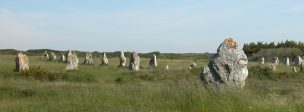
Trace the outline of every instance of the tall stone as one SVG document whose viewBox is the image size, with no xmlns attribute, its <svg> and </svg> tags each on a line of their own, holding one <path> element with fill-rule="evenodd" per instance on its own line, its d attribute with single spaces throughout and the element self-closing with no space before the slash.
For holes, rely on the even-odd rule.
<svg viewBox="0 0 304 112">
<path fill-rule="evenodd" d="M 279 58 L 278 57 L 274 57 L 272 60 L 272 64 L 273 63 L 276 65 L 280 64 L 279 63 Z"/>
<path fill-rule="evenodd" d="M 287 67 L 288 66 L 290 65 L 289 57 L 285 57 L 284 59 L 284 63 Z"/>
<path fill-rule="evenodd" d="M 129 70 L 138 71 L 139 71 L 140 67 L 139 68 L 140 62 L 140 57 L 139 57 L 137 52 L 133 51 L 131 54 L 130 59 Z"/>
<path fill-rule="evenodd" d="M 157 59 L 155 54 L 154 53 L 150 59 L 149 64 L 151 67 L 157 67 Z"/>
<path fill-rule="evenodd" d="M 54 61 L 58 58 L 57 57 L 54 52 L 51 52 L 51 55 L 50 60 L 52 61 Z"/>
<path fill-rule="evenodd" d="M 121 50 L 119 59 L 120 63 L 119 61 L 119 67 L 125 67 L 126 65 L 127 60 L 125 56 L 124 57 L 124 52 L 122 51 Z"/>
<path fill-rule="evenodd" d="M 265 58 L 263 57 L 262 56 L 259 60 L 260 65 L 261 64 L 265 64 Z"/>
<path fill-rule="evenodd" d="M 212 56 L 211 60 L 209 62 L 208 67 L 204 68 L 204 69 L 201 74 L 201 79 L 206 83 L 210 85 L 220 86 L 223 85 L 230 87 L 241 88 L 245 86 L 246 79 L 248 76 L 248 71 L 247 67 L 248 61 L 247 57 L 243 50 L 238 48 L 238 44 L 237 43 L 234 39 L 230 38 L 228 38 L 222 43 L 220 45 L 217 50 L 216 54 Z"/>
<path fill-rule="evenodd" d="M 107 52 L 103 52 L 101 63 L 101 65 L 107 65 L 108 63 L 108 59 L 106 53 Z"/>
<path fill-rule="evenodd" d="M 298 72 L 296 67 L 294 65 L 293 70 L 293 72 L 296 73 Z"/>
<path fill-rule="evenodd" d="M 64 62 L 66 62 L 66 57 L 64 53 L 61 53 L 61 55 L 59 59 L 59 61 Z"/>
<path fill-rule="evenodd" d="M 70 50 L 67 57 L 67 61 L 68 65 L 67 65 L 65 70 L 74 70 L 78 69 L 78 65 L 79 61 L 76 53 L 72 53 L 71 50 Z"/>
<path fill-rule="evenodd" d="M 93 59 L 92 53 L 91 52 L 87 52 L 85 56 L 85 59 L 83 63 L 89 65 L 90 65 L 94 64 Z"/>
<path fill-rule="evenodd" d="M 295 65 L 300 66 L 301 65 L 303 61 L 301 57 L 302 56 L 297 55 L 299 56 L 296 56 L 295 63 Z"/>
<path fill-rule="evenodd" d="M 16 69 L 17 72 L 22 71 L 30 70 L 29 69 L 29 60 L 27 56 L 27 55 L 24 54 L 20 52 L 21 53 L 18 53 L 15 59 Z"/>
</svg>

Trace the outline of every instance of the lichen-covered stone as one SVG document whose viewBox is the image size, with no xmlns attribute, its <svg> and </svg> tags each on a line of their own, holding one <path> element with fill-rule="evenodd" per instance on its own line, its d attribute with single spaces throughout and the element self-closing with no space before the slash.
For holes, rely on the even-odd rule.
<svg viewBox="0 0 304 112">
<path fill-rule="evenodd" d="M 85 58 L 83 65 L 84 64 L 90 65 L 94 64 L 93 59 L 92 53 L 91 52 L 87 52 Z"/>
<path fill-rule="evenodd" d="M 77 70 L 78 69 L 78 65 L 79 61 L 76 53 L 72 53 L 71 50 L 70 50 L 67 57 L 67 61 L 68 65 L 67 65 L 65 70 Z"/>
<path fill-rule="evenodd" d="M 212 56 L 211 60 L 209 62 L 208 67 L 204 67 L 204 69 L 201 74 L 201 79 L 206 83 L 212 85 L 228 85 L 226 86 L 241 88 L 245 86 L 246 79 L 248 76 L 248 72 L 247 65 L 248 61 L 247 57 L 242 49 L 239 49 L 238 46 L 237 42 L 233 39 L 232 38 L 228 38 L 218 47 L 217 52 L 216 54 Z"/>
<path fill-rule="evenodd" d="M 120 63 L 119 61 L 119 67 L 125 67 L 126 66 L 126 62 L 127 62 L 125 55 L 124 57 L 124 52 L 122 51 L 121 50 L 119 59 Z"/>
<path fill-rule="evenodd" d="M 105 52 L 103 52 L 101 63 L 101 65 L 107 65 L 108 64 L 108 60 L 107 56 Z"/>
<path fill-rule="evenodd" d="M 153 54 L 149 62 L 149 65 L 152 67 L 157 67 L 157 61 L 156 56 L 157 55 Z"/>
</svg>

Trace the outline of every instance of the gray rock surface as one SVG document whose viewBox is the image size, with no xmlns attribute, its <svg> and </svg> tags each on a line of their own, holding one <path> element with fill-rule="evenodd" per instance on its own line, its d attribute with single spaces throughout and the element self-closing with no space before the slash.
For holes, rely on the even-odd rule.
<svg viewBox="0 0 304 112">
<path fill-rule="evenodd" d="M 130 59 L 129 70 L 138 71 L 139 71 L 140 67 L 139 68 L 140 62 L 140 58 L 137 52 L 133 51 L 131 54 Z"/>
<path fill-rule="evenodd" d="M 29 61 L 28 56 L 20 52 L 21 53 L 18 53 L 15 59 L 16 69 L 17 72 L 22 71 L 30 70 L 29 69 Z"/>
<path fill-rule="evenodd" d="M 52 61 L 54 61 L 58 58 L 57 57 L 54 52 L 51 52 L 51 55 L 50 60 Z"/>
<path fill-rule="evenodd" d="M 262 56 L 259 60 L 260 65 L 261 64 L 265 64 L 265 58 L 263 57 Z"/>
<path fill-rule="evenodd" d="M 93 59 L 92 53 L 91 52 L 87 52 L 85 58 L 85 59 L 83 63 L 84 64 L 90 65 L 94 64 Z"/>
<path fill-rule="evenodd" d="M 70 50 L 67 57 L 67 61 L 68 65 L 67 65 L 65 70 L 77 70 L 78 69 L 78 65 L 79 61 L 76 53 L 72 53 L 71 50 Z"/>
<path fill-rule="evenodd" d="M 42 60 L 50 60 L 50 57 L 47 51 L 46 50 L 43 54 L 42 58 L 44 59 Z"/>
<path fill-rule="evenodd" d="M 211 60 L 209 62 L 208 67 L 205 67 L 201 74 L 201 79 L 206 83 L 212 85 L 223 85 L 231 87 L 241 88 L 245 86 L 246 79 L 248 76 L 248 72 L 247 65 L 248 61 L 247 57 L 242 49 L 239 49 L 237 43 L 234 39 L 230 38 L 228 38 L 218 47 L 217 52 L 216 54 L 212 56 Z"/>
<path fill-rule="evenodd" d="M 61 53 L 61 55 L 59 61 L 64 62 L 66 62 L 66 57 L 64 53 Z"/>
<path fill-rule="evenodd" d="M 272 60 L 272 63 L 276 65 L 280 64 L 279 63 L 279 58 L 278 57 L 274 57 Z"/>
</svg>

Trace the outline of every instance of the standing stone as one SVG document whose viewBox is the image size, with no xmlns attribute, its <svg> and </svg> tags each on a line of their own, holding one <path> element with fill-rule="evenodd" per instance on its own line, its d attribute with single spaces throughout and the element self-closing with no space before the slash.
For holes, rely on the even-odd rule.
<svg viewBox="0 0 304 112">
<path fill-rule="evenodd" d="M 74 70 L 78 69 L 78 65 L 79 61 L 76 53 L 72 53 L 71 50 L 70 50 L 67 57 L 67 61 L 68 65 L 67 65 L 65 70 Z"/>
<path fill-rule="evenodd" d="M 302 56 L 297 55 L 299 56 L 296 56 L 295 63 L 295 65 L 300 66 L 301 65 L 303 61 L 301 57 Z"/>
<path fill-rule="evenodd" d="M 103 52 L 102 60 L 101 65 L 107 65 L 108 64 L 108 60 L 107 56 L 105 52 Z"/>
<path fill-rule="evenodd" d="M 234 39 L 231 38 L 227 39 L 218 47 L 217 52 L 215 55 L 213 55 L 208 65 L 201 74 L 201 79 L 206 83 L 212 85 L 218 85 L 216 86 L 225 85 L 232 87 L 241 88 L 245 86 L 245 82 L 247 77 L 248 77 L 248 71 L 247 66 L 248 60 L 246 55 L 243 50 L 238 48 L 237 42 Z"/>
<path fill-rule="evenodd" d="M 49 55 L 47 51 L 45 51 L 42 57 L 43 57 L 44 60 L 50 60 L 50 59 Z"/>
<path fill-rule="evenodd" d="M 189 70 L 193 69 L 197 67 L 197 64 L 193 62 L 193 63 L 190 64 L 188 68 Z"/>
<path fill-rule="evenodd" d="M 66 55 L 65 57 L 64 53 L 61 53 L 60 59 L 58 59 L 62 62 L 66 62 Z"/>
<path fill-rule="evenodd" d="M 285 57 L 284 59 L 284 63 L 287 67 L 288 66 L 290 65 L 289 58 L 290 57 Z"/>
<path fill-rule="evenodd" d="M 276 71 L 277 70 L 276 67 L 277 65 L 274 63 L 270 64 L 269 66 L 272 71 Z"/>
<path fill-rule="evenodd" d="M 157 61 L 156 56 L 157 55 L 153 54 L 149 62 L 149 65 L 152 67 L 157 67 Z"/>
<path fill-rule="evenodd" d="M 125 67 L 126 66 L 126 62 L 127 62 L 125 55 L 124 57 L 124 52 L 122 50 L 120 53 L 120 57 L 119 58 L 120 62 L 119 67 Z"/>
<path fill-rule="evenodd" d="M 279 58 L 278 57 L 274 57 L 272 60 L 272 64 L 273 63 L 276 65 L 280 64 L 279 63 Z"/>
<path fill-rule="evenodd" d="M 169 70 L 169 66 L 167 64 L 164 68 L 164 70 Z"/>
<path fill-rule="evenodd" d="M 58 58 L 57 57 L 54 52 L 51 52 L 51 55 L 50 60 L 52 61 L 54 61 Z"/>
<path fill-rule="evenodd" d="M 260 65 L 261 64 L 264 64 L 265 62 L 265 58 L 263 57 L 262 56 L 259 60 Z"/>
<path fill-rule="evenodd" d="M 293 70 L 293 72 L 296 73 L 298 72 L 296 67 L 294 65 Z"/>
<path fill-rule="evenodd" d="M 19 54 L 18 52 L 16 59 L 15 57 L 16 70 L 17 72 L 22 71 L 30 70 L 29 69 L 29 60 L 27 56 L 27 55 L 24 54 L 20 52 Z"/>
<path fill-rule="evenodd" d="M 139 71 L 140 67 L 139 68 L 140 61 L 140 57 L 139 57 L 137 52 L 133 51 L 131 54 L 130 59 L 129 70 L 138 71 Z"/>
<path fill-rule="evenodd" d="M 95 64 L 93 62 L 93 57 L 91 52 L 87 52 L 85 58 L 84 62 L 82 63 L 89 65 Z"/>
</svg>

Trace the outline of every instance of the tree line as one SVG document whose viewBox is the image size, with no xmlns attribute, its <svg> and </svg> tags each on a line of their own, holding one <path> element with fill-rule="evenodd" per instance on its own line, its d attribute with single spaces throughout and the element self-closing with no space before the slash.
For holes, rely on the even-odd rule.
<svg viewBox="0 0 304 112">
<path fill-rule="evenodd" d="M 257 42 L 253 42 L 244 44 L 243 49 L 245 53 L 247 56 L 251 56 L 256 53 L 260 51 L 262 49 L 270 49 L 287 48 L 293 48 L 301 50 L 303 53 L 304 51 L 304 43 L 300 41 L 298 42 L 291 40 L 285 40 L 287 41 L 277 42 L 279 43 L 273 42 L 268 43 L 266 42 L 260 42 L 262 41 Z"/>
</svg>

